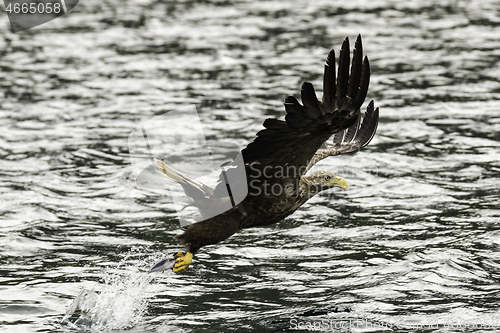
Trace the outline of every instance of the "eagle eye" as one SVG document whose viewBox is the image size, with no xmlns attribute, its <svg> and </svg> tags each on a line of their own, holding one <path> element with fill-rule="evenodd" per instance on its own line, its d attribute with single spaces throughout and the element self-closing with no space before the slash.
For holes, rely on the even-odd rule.
<svg viewBox="0 0 500 333">
<path fill-rule="evenodd" d="M 331 177 L 330 175 L 326 175 L 325 178 L 326 181 L 330 181 Z"/>
</svg>

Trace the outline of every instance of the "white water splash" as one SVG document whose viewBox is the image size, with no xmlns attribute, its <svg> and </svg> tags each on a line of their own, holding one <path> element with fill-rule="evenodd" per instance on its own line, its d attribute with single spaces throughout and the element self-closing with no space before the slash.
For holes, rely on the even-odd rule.
<svg viewBox="0 0 500 333">
<path fill-rule="evenodd" d="M 72 328 L 81 330 L 100 331 L 104 331 L 122 329 L 130 329 L 140 322 L 146 312 L 151 296 L 157 292 L 158 286 L 153 283 L 154 276 L 144 272 L 140 272 L 136 266 L 142 266 L 141 264 L 132 266 L 127 266 L 123 263 L 129 258 L 125 258 L 116 268 L 105 273 L 102 279 L 102 283 L 97 284 L 89 288 L 84 287 L 73 301 L 67 310 L 62 322 Z"/>
</svg>

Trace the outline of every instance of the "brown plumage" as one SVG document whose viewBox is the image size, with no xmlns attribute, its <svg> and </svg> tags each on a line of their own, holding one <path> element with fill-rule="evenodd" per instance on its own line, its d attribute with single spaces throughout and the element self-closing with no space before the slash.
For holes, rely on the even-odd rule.
<svg viewBox="0 0 500 333">
<path fill-rule="evenodd" d="M 362 56 L 361 36 L 357 37 L 354 50 L 352 65 L 349 72 L 350 59 L 348 38 L 344 39 L 339 58 L 338 78 L 335 71 L 335 54 L 333 50 L 328 55 L 325 66 L 323 88 L 323 99 L 319 101 L 312 85 L 307 82 L 302 85 L 301 93 L 302 105 L 292 96 L 285 98 L 286 120 L 268 119 L 263 123 L 264 129 L 257 133 L 257 137 L 241 152 L 247 177 L 231 184 L 232 193 L 249 190 L 245 199 L 232 208 L 220 214 L 189 225 L 183 234 L 177 235 L 175 239 L 186 245 L 189 254 L 193 254 L 204 246 L 214 244 L 226 239 L 241 229 L 272 224 L 281 220 L 294 212 L 310 198 L 323 190 L 335 187 L 347 188 L 346 181 L 330 172 L 319 171 L 307 176 L 306 172 L 321 159 L 331 156 L 356 152 L 368 144 L 375 134 L 379 112 L 370 101 L 362 122 L 360 108 L 367 94 L 370 73 L 368 59 Z M 202 216 L 211 216 L 209 210 L 216 208 L 221 202 L 231 202 L 224 179 L 225 175 L 221 174 L 219 184 L 213 189 L 196 181 L 192 181 L 170 169 L 163 162 L 158 161 L 163 174 L 181 184 L 185 192 L 193 201 L 193 206 L 198 207 Z M 173 271 L 183 271 L 191 261 L 192 255 L 187 259 L 180 253 Z M 239 167 L 235 164 L 226 171 L 228 176 Z M 332 147 L 325 143 L 334 134 Z"/>
</svg>

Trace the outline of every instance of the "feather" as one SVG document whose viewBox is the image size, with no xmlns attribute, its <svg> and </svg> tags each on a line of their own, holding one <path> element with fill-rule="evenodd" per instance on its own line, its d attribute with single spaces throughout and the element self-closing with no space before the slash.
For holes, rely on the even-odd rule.
<svg viewBox="0 0 500 333">
<path fill-rule="evenodd" d="M 356 135 L 356 134 L 358 131 L 360 124 L 361 118 L 360 111 L 358 108 L 357 113 L 358 117 L 357 118 L 357 122 L 348 129 L 344 139 L 345 142 L 351 142 Z"/>
<path fill-rule="evenodd" d="M 339 109 L 343 108 L 345 101 L 346 94 L 348 85 L 349 73 L 350 58 L 349 49 L 349 39 L 346 37 L 341 48 L 339 59 L 339 65 L 337 82 L 336 91 L 336 108 Z"/>
<path fill-rule="evenodd" d="M 287 113 L 291 112 L 295 112 L 300 114 L 304 114 L 303 106 L 298 102 L 296 98 L 292 96 L 288 96 L 284 101 L 285 109 Z"/>
<path fill-rule="evenodd" d="M 309 119 L 314 119 L 320 116 L 321 114 L 320 108 L 314 88 L 310 82 L 306 82 L 302 85 L 301 92 L 301 96 L 304 107 L 306 117 L 311 118 Z"/>
<path fill-rule="evenodd" d="M 379 108 L 373 110 L 374 105 L 372 100 L 367 107 L 367 113 L 369 113 L 369 119 L 364 119 L 361 128 L 364 132 L 363 136 L 361 140 L 361 147 L 364 147 L 371 141 L 375 134 L 378 125 L 379 115 Z M 366 125 L 365 123 L 366 120 Z"/>
<path fill-rule="evenodd" d="M 370 69 L 369 62 L 367 57 L 365 57 L 363 63 L 363 65 L 361 71 L 361 76 L 359 85 L 359 89 L 352 103 L 353 108 L 358 109 L 360 108 L 366 97 L 368 90 L 369 83 L 370 79 Z"/>
<path fill-rule="evenodd" d="M 339 143 L 343 142 L 345 133 L 345 130 L 343 130 L 341 131 L 336 133 L 333 138 L 333 143 L 336 144 L 334 143 Z"/>
<path fill-rule="evenodd" d="M 363 51 L 362 46 L 361 37 L 359 34 L 355 43 L 353 54 L 353 58 L 347 93 L 347 95 L 351 100 L 355 98 L 358 92 L 361 75 L 362 59 L 362 55 Z"/>
<path fill-rule="evenodd" d="M 326 105 L 329 108 L 331 104 L 335 99 L 336 83 L 335 55 L 335 51 L 332 49 L 328 54 L 324 68 L 323 89 L 323 96 L 322 103 Z"/>
<path fill-rule="evenodd" d="M 304 125 L 308 123 L 306 118 L 304 115 L 294 112 L 290 112 L 292 113 L 288 113 L 285 117 L 287 123 L 291 128 L 296 129 L 303 127 L 304 127 Z"/>
</svg>

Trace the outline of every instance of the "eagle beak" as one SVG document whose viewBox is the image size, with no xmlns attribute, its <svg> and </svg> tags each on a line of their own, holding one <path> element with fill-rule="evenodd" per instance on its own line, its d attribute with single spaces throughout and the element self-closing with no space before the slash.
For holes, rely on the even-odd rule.
<svg viewBox="0 0 500 333">
<path fill-rule="evenodd" d="M 329 185 L 332 186 L 338 187 L 342 188 L 346 190 L 348 189 L 348 184 L 346 180 L 344 178 L 340 177 L 334 177 L 329 181 Z"/>
</svg>

